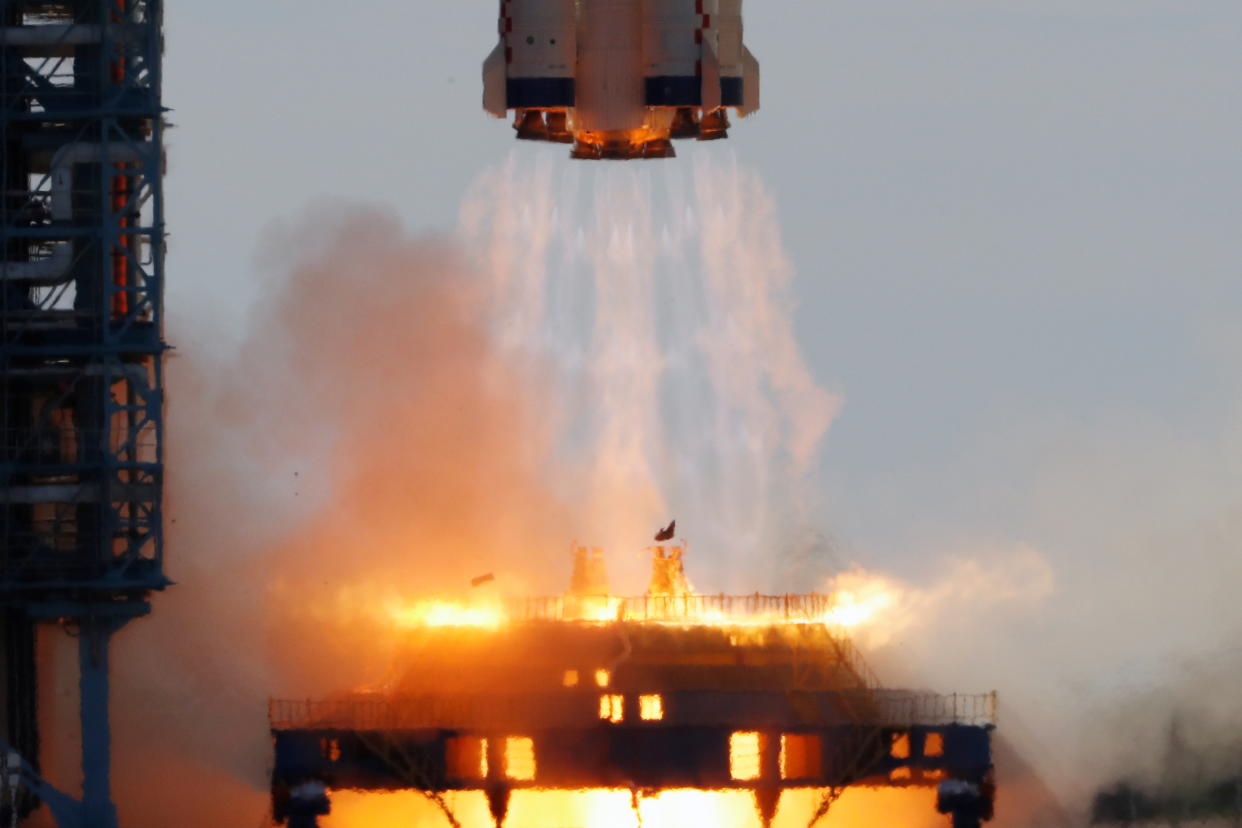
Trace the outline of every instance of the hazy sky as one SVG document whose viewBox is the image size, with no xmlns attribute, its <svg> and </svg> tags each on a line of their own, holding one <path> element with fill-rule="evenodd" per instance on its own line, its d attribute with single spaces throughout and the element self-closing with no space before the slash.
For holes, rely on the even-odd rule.
<svg viewBox="0 0 1242 828">
<path fill-rule="evenodd" d="M 981 645 L 984 656 L 1041 642 L 1038 658 L 1069 695 L 1086 698 L 1125 682 L 1153 682 L 1177 657 L 1210 651 L 1242 629 L 1236 593 L 1242 564 L 1242 162 L 1242 2 L 1225 0 L 752 0 L 746 6 L 747 44 L 763 64 L 763 111 L 718 145 L 678 145 L 685 165 L 701 154 L 729 156 L 759 173 L 775 199 L 796 279 L 798 340 L 820 384 L 845 398 L 823 451 L 826 521 L 842 558 L 917 580 L 959 549 L 1031 547 L 1056 571 L 1053 594 Z M 185 350 L 209 347 L 204 327 L 177 323 L 214 307 L 221 337 L 230 336 L 263 286 L 252 255 L 270 225 L 320 198 L 390 204 L 413 230 L 452 230 L 463 194 L 483 169 L 503 162 L 514 149 L 511 129 L 480 111 L 480 64 L 495 42 L 496 4 L 490 0 L 324 3 L 168 2 L 165 98 L 178 128 L 168 136 L 169 339 Z M 522 156 L 568 164 L 567 147 L 522 146 Z M 990 681 L 982 667 L 969 680 Z"/>
</svg>

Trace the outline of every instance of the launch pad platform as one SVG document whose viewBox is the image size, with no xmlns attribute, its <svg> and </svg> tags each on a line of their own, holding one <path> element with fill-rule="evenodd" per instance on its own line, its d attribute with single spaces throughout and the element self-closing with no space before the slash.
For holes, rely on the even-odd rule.
<svg viewBox="0 0 1242 828">
<path fill-rule="evenodd" d="M 628 789 L 637 798 L 670 789 L 750 790 L 761 823 L 771 825 L 786 789 L 814 789 L 821 793 L 818 819 L 847 786 L 936 787 L 938 808 L 954 826 L 975 828 L 991 817 L 993 800 L 991 736 L 996 724 L 996 695 L 939 695 L 882 689 L 844 631 L 827 622 L 832 595 L 744 595 L 652 594 L 628 599 L 571 592 L 562 596 L 509 602 L 496 624 L 429 624 L 411 629 L 394 679 L 380 692 L 352 693 L 325 700 L 272 700 L 268 709 L 275 753 L 272 787 L 274 816 L 292 826 L 311 826 L 329 807 L 328 790 L 418 790 L 433 796 L 456 790 L 485 792 L 496 826 L 505 824 L 511 792 L 524 789 Z"/>
</svg>

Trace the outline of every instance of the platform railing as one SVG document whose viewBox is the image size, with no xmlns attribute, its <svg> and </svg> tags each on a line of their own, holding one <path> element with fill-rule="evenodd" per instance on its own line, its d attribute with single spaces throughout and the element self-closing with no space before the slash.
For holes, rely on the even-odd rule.
<svg viewBox="0 0 1242 828">
<path fill-rule="evenodd" d="M 614 621 L 716 623 L 759 621 L 813 622 L 828 621 L 835 604 L 833 595 L 820 593 L 771 595 L 758 593 L 739 595 L 686 593 L 675 595 L 646 595 L 634 597 L 603 595 L 565 595 L 510 599 L 506 606 L 508 616 L 514 620 L 595 621 Z"/>
<path fill-rule="evenodd" d="M 875 695 L 881 724 L 893 726 L 925 725 L 930 726 L 960 725 L 975 726 L 996 726 L 998 713 L 998 699 L 996 691 L 980 694 L 950 694 L 916 693 L 905 691 L 880 691 Z"/>
<path fill-rule="evenodd" d="M 838 607 L 834 594 L 818 593 L 773 595 L 758 593 L 737 595 L 684 593 L 676 595 L 646 595 L 634 597 L 603 595 L 564 595 L 508 599 L 505 617 L 520 621 L 663 623 L 677 625 L 702 625 L 822 624 L 835 630 L 832 639 L 840 663 L 853 672 L 861 684 L 870 689 L 881 686 L 878 679 L 848 636 L 848 628 L 837 623 L 832 612 Z"/>
<path fill-rule="evenodd" d="M 534 718 L 545 723 L 571 724 L 595 721 L 594 697 L 573 698 L 561 693 L 523 694 L 424 694 L 409 696 L 348 697 L 335 699 L 270 699 L 267 712 L 272 730 L 408 730 L 449 727 L 501 728 Z M 977 728 L 997 725 L 997 693 L 973 694 L 939 694 L 881 690 L 873 694 L 874 706 L 861 711 L 854 724 L 899 728 L 962 725 Z"/>
<path fill-rule="evenodd" d="M 536 724 L 543 726 L 579 727 L 598 723 L 598 703 L 593 694 L 568 695 L 562 692 L 541 693 L 436 694 L 430 693 L 396 696 L 355 696 L 333 699 L 272 699 L 267 706 L 271 730 L 334 730 L 347 731 L 424 730 L 464 728 L 475 730 L 503 729 Z"/>
</svg>

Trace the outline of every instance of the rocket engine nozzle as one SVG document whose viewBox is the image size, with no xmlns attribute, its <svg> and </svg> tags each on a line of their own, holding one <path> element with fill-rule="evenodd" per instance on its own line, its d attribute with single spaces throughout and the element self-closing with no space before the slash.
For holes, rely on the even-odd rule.
<svg viewBox="0 0 1242 828">
<path fill-rule="evenodd" d="M 529 110 L 519 110 L 513 126 L 518 140 L 535 140 L 542 141 L 549 140 L 549 131 L 541 111 L 531 109 Z"/>
<path fill-rule="evenodd" d="M 703 141 L 719 140 L 728 138 L 728 131 L 731 125 L 723 108 L 712 111 L 703 117 L 699 125 L 698 140 Z"/>
</svg>

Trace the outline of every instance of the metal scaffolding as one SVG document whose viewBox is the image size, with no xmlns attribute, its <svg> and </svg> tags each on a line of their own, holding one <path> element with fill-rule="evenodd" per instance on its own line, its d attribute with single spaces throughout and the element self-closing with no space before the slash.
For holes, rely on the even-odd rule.
<svg viewBox="0 0 1242 828">
<path fill-rule="evenodd" d="M 147 595 L 164 587 L 162 522 L 163 430 L 162 318 L 164 247 L 161 75 L 162 27 L 161 0 L 0 0 L 0 326 L 0 593 L 9 695 L 29 702 L 10 706 L 2 737 L 36 769 L 39 748 L 34 707 L 37 685 L 31 650 L 35 623 L 56 621 L 79 637 L 84 784 L 79 823 L 86 828 L 112 828 L 117 822 L 109 791 L 108 649 L 111 633 L 148 610 Z"/>
</svg>

